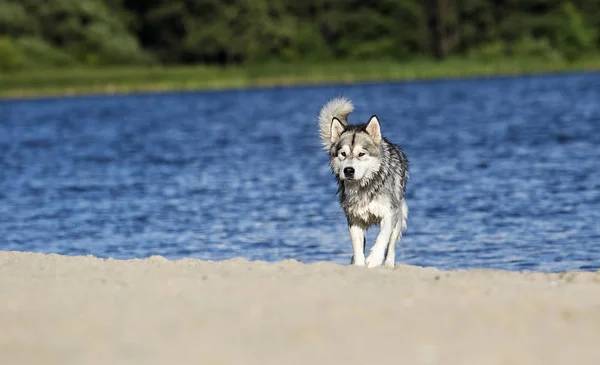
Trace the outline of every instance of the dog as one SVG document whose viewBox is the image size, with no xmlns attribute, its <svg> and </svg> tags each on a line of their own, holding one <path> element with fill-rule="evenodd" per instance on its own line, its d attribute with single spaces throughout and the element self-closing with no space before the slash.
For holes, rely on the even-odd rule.
<svg viewBox="0 0 600 365">
<path fill-rule="evenodd" d="M 373 114 L 366 124 L 352 125 L 348 124 L 348 116 L 355 110 L 352 101 L 344 97 L 336 97 L 323 104 L 318 116 L 319 132 L 323 147 L 329 154 L 329 165 L 338 185 L 339 202 L 346 216 L 353 252 L 351 264 L 370 268 L 381 266 L 385 258 L 385 266 L 395 267 L 395 244 L 402 240 L 403 233 L 407 228 L 408 208 L 404 198 L 407 186 L 409 161 L 400 147 L 392 143 L 382 135 L 380 122 L 378 116 Z M 367 257 L 365 259 L 366 230 L 375 225 L 380 225 L 380 231 Z"/>
</svg>

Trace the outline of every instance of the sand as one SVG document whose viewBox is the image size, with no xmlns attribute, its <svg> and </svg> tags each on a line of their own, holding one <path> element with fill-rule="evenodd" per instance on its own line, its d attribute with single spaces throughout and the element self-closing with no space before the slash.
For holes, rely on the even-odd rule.
<svg viewBox="0 0 600 365">
<path fill-rule="evenodd" d="M 0 252 L 0 364 L 303 364 L 459 364 L 463 365 L 510 364 L 600 364 L 600 272 L 524 273 L 484 270 L 441 271 L 437 269 L 400 265 L 393 269 L 385 268 L 368 269 L 329 263 L 303 264 L 292 260 L 275 263 L 251 262 L 241 259 L 217 262 L 188 259 L 170 261 L 160 257 L 127 261 L 30 253 Z"/>
</svg>

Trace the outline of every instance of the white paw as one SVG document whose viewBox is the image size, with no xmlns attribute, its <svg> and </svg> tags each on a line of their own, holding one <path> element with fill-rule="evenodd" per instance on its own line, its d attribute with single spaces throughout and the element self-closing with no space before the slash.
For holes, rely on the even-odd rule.
<svg viewBox="0 0 600 365">
<path fill-rule="evenodd" d="M 372 268 L 376 267 L 381 266 L 382 262 L 384 258 L 384 252 L 382 251 L 377 250 L 373 250 L 370 255 L 366 258 L 366 265 L 368 268 Z"/>
<path fill-rule="evenodd" d="M 362 257 L 357 258 L 359 259 L 352 259 L 351 265 L 362 267 L 366 266 L 365 260 L 364 256 Z"/>
<path fill-rule="evenodd" d="M 365 256 L 363 255 L 361 255 L 356 258 L 357 259 L 353 258 L 356 256 L 352 256 L 352 259 L 350 259 L 350 265 L 359 266 L 363 267 L 366 266 L 365 261 Z"/>
<path fill-rule="evenodd" d="M 395 265 L 395 258 L 387 257 L 385 261 L 385 266 L 393 268 Z"/>
</svg>

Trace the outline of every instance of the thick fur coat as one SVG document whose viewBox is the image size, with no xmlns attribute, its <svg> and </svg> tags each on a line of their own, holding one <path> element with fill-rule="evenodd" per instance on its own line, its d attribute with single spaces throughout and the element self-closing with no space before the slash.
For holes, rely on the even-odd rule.
<svg viewBox="0 0 600 365">
<path fill-rule="evenodd" d="M 408 178 L 408 161 L 402 149 L 381 135 L 381 123 L 375 114 L 365 124 L 353 125 L 348 124 L 348 117 L 355 108 L 348 98 L 334 98 L 326 103 L 321 109 L 318 117 L 320 137 L 324 149 L 328 151 L 331 169 L 337 181 L 340 204 L 346 215 L 353 251 L 352 263 L 359 266 L 376 267 L 382 264 L 384 259 L 387 266 L 395 266 L 395 244 L 402 239 L 402 233 L 407 227 L 408 210 L 404 196 L 406 191 Z M 380 225 L 380 231 L 368 257 L 365 257 L 365 231 L 373 225 Z"/>
</svg>

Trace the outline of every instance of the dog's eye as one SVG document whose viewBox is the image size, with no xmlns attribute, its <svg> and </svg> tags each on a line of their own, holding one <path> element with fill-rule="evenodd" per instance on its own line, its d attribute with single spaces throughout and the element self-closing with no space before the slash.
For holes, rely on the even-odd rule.
<svg viewBox="0 0 600 365">
<path fill-rule="evenodd" d="M 364 152 L 360 152 L 358 155 L 358 157 L 362 157 L 366 154 Z"/>
<path fill-rule="evenodd" d="M 339 153 L 342 155 L 340 156 L 346 157 L 346 153 L 344 152 Z"/>
</svg>

